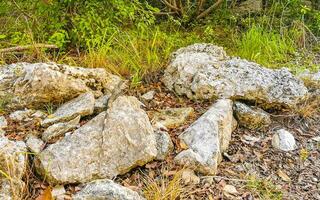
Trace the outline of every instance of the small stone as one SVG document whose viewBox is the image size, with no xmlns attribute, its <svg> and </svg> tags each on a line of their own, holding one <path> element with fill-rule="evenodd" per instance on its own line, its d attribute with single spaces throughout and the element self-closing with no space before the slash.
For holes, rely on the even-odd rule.
<svg viewBox="0 0 320 200">
<path fill-rule="evenodd" d="M 66 133 L 72 130 L 77 128 L 79 125 L 80 120 L 80 116 L 77 116 L 77 117 L 68 122 L 57 123 L 57 124 L 52 125 L 46 129 L 42 135 L 42 140 L 46 142 L 52 143 L 53 142 L 58 138 L 62 136 Z"/>
<path fill-rule="evenodd" d="M 318 142 L 320 142 L 320 136 L 316 136 L 318 137 L 313 137 L 312 140 Z"/>
<path fill-rule="evenodd" d="M 189 185 L 187 184 L 195 185 L 200 183 L 200 178 L 197 176 L 196 175 L 193 170 L 188 169 L 184 169 L 181 173 L 181 178 L 184 184 Z"/>
<path fill-rule="evenodd" d="M 85 185 L 85 187 L 74 195 L 73 200 L 96 200 L 100 199 L 109 200 L 144 200 L 144 198 L 140 196 L 137 192 L 133 191 L 110 180 L 104 179 L 100 180 L 97 180 L 89 183 Z"/>
<path fill-rule="evenodd" d="M 66 193 L 66 191 L 63 185 L 58 185 L 54 187 L 53 188 L 51 193 L 53 198 L 56 199 L 57 199 L 62 196 Z"/>
<path fill-rule="evenodd" d="M 281 129 L 277 131 L 276 132 L 273 136 L 272 140 L 272 144 L 274 148 L 284 151 L 291 151 L 295 149 L 296 148 L 296 144 L 294 136 L 291 133 L 284 129 Z"/>
<path fill-rule="evenodd" d="M 37 111 L 30 116 L 33 118 L 43 119 L 47 117 L 47 114 L 42 111 L 39 110 Z"/>
<path fill-rule="evenodd" d="M 170 108 L 162 110 L 155 111 L 151 111 L 148 113 L 151 119 L 151 122 L 154 124 L 161 124 L 167 128 L 174 128 L 178 127 L 186 122 L 187 119 L 194 114 L 194 110 L 192 107 L 189 107 L 185 108 Z"/>
<path fill-rule="evenodd" d="M 100 113 L 106 110 L 108 103 L 108 101 L 110 97 L 110 95 L 105 95 L 103 96 L 102 96 L 95 101 L 94 108 L 94 113 Z"/>
<path fill-rule="evenodd" d="M 8 128 L 7 127 L 8 124 L 6 118 L 4 116 L 0 116 L 0 129 Z"/>
<path fill-rule="evenodd" d="M 158 152 L 156 158 L 158 160 L 165 160 L 165 159 L 168 155 L 173 150 L 174 146 L 170 137 L 170 136 L 166 130 L 164 129 L 159 128 L 155 130 L 156 136 L 157 146 L 157 150 Z"/>
<path fill-rule="evenodd" d="M 153 99 L 156 92 L 152 90 L 142 95 L 141 98 L 143 100 L 149 101 Z"/>
<path fill-rule="evenodd" d="M 223 187 L 223 191 L 225 195 L 228 194 L 235 195 L 239 194 L 239 193 L 235 187 L 236 186 L 230 185 L 226 185 Z"/>
<path fill-rule="evenodd" d="M 82 116 L 81 117 L 93 114 L 94 109 L 95 99 L 93 93 L 89 92 L 84 94 L 83 94 L 72 100 L 64 104 L 55 111 L 54 114 L 48 116 L 42 123 L 42 127 L 47 127 L 55 123 L 64 122 L 71 120 L 78 116 Z"/>
<path fill-rule="evenodd" d="M 27 137 L 26 144 L 29 150 L 32 152 L 37 154 L 41 152 L 44 147 L 44 142 L 42 140 L 35 136 L 31 134 L 30 133 Z"/>
<path fill-rule="evenodd" d="M 259 108 L 250 107 L 245 104 L 239 102 L 235 102 L 233 107 L 235 115 L 235 117 L 238 121 L 239 125 L 249 129 L 254 130 L 265 128 L 271 124 L 271 119 L 269 114 L 263 110 Z"/>
<path fill-rule="evenodd" d="M 35 112 L 34 110 L 26 109 L 24 110 L 19 110 L 14 112 L 9 115 L 9 118 L 14 121 L 19 122 L 24 122 L 31 121 L 32 119 L 32 114 L 36 113 Z"/>
</svg>

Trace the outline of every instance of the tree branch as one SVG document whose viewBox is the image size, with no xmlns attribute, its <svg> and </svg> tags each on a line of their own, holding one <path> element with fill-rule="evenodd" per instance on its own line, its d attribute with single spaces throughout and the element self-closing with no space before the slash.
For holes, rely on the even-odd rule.
<svg viewBox="0 0 320 200">
<path fill-rule="evenodd" d="M 171 9 L 176 11 L 179 12 L 181 11 L 179 8 L 171 4 L 167 1 L 165 0 L 161 0 L 168 8 L 172 8 Z"/>
<path fill-rule="evenodd" d="M 36 44 L 32 45 L 29 45 L 13 47 L 8 48 L 0 49 L 0 54 L 2 53 L 6 53 L 16 51 L 22 51 L 34 48 L 45 48 L 54 49 L 58 49 L 58 46 L 49 44 Z"/>
<path fill-rule="evenodd" d="M 223 1 L 224 0 L 217 0 L 217 2 L 215 3 L 207 9 L 200 14 L 198 15 L 196 19 L 200 19 L 207 16 L 212 10 L 220 5 Z"/>
</svg>

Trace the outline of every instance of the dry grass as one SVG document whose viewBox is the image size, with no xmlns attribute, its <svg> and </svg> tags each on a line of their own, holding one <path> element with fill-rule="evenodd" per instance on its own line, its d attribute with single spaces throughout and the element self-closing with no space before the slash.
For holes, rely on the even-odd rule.
<svg viewBox="0 0 320 200">
<path fill-rule="evenodd" d="M 183 197 L 186 197 L 188 193 L 188 188 L 182 184 L 181 176 L 182 172 L 183 171 L 177 171 L 176 175 L 175 173 L 170 179 L 168 176 L 162 175 L 156 179 L 148 177 L 147 176 L 144 180 L 144 184 L 145 186 L 143 190 L 144 195 L 147 200 L 168 200 L 187 199 Z"/>
<path fill-rule="evenodd" d="M 297 111 L 296 111 L 301 117 L 306 118 L 311 118 L 315 116 L 320 113 L 320 97 L 316 95 L 312 95 L 314 96 L 311 96 L 307 99 L 300 105 L 298 107 Z"/>
</svg>

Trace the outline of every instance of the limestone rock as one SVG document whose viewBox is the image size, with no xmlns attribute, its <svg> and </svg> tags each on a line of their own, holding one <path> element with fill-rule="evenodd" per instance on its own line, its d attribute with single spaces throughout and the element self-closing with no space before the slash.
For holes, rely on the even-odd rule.
<svg viewBox="0 0 320 200">
<path fill-rule="evenodd" d="M 304 83 L 309 89 L 320 89 L 320 71 L 315 73 L 312 73 L 308 71 L 306 71 L 298 75 L 298 76 Z"/>
<path fill-rule="evenodd" d="M 94 96 L 91 92 L 87 92 L 89 93 L 82 94 L 76 98 L 64 104 L 56 110 L 53 114 L 49 116 L 43 121 L 42 122 L 42 126 L 45 127 L 49 126 L 55 123 L 64 122 L 66 122 L 75 118 L 79 116 L 85 116 L 93 114 L 95 101 Z"/>
<path fill-rule="evenodd" d="M 291 133 L 284 129 L 279 129 L 281 130 L 277 130 L 273 136 L 272 140 L 272 144 L 274 148 L 284 151 L 291 151 L 295 149 L 296 148 L 296 144 L 294 136 Z"/>
<path fill-rule="evenodd" d="M 271 123 L 271 119 L 269 114 L 263 110 L 259 108 L 250 107 L 245 104 L 239 102 L 235 102 L 233 107 L 234 109 L 235 117 L 240 125 L 246 128 L 253 130 L 260 129 L 269 126 Z"/>
<path fill-rule="evenodd" d="M 138 193 L 133 191 L 114 182 L 110 180 L 104 179 L 102 180 L 97 180 L 89 183 L 85 185 L 85 187 L 74 195 L 73 200 L 98 200 L 102 199 L 109 200 L 144 200 L 144 198 L 140 196 L 139 195 Z"/>
<path fill-rule="evenodd" d="M 135 97 L 120 96 L 112 103 L 110 108 L 105 112 L 103 112 L 69 135 L 51 145 L 40 153 L 37 163 L 37 168 L 39 172 L 45 176 L 50 183 L 59 183 L 63 184 L 70 183 L 82 183 L 94 180 L 100 178 L 112 178 L 120 174 L 124 174 L 134 167 L 143 165 L 155 158 L 157 154 L 156 141 L 156 136 L 146 113 L 140 108 L 141 104 Z"/>
<path fill-rule="evenodd" d="M 25 144 L 22 142 L 17 142 L 11 141 L 5 137 L 0 137 L 0 169 L 10 177 L 10 181 L 0 176 L 0 199 L 15 199 L 13 194 L 11 194 L 12 189 L 18 192 L 23 190 L 24 184 L 22 178 L 26 171 L 27 163 L 27 153 L 26 155 L 27 150 Z"/>
<path fill-rule="evenodd" d="M 18 110 L 10 114 L 9 117 L 12 120 L 18 122 L 25 122 L 33 120 L 32 119 L 32 115 L 37 111 L 29 109 L 25 109 L 23 110 Z"/>
<path fill-rule="evenodd" d="M 37 154 L 41 152 L 44 147 L 44 142 L 42 140 L 35 136 L 31 134 L 30 133 L 27 137 L 26 141 L 26 145 L 28 148 L 32 153 L 36 153 Z"/>
<path fill-rule="evenodd" d="M 178 127 L 184 123 L 185 123 L 188 118 L 194 114 L 194 109 L 191 107 L 188 107 L 184 108 L 169 108 L 161 110 L 155 111 L 149 111 L 148 113 L 150 117 L 153 124 L 161 124 L 167 128 L 173 128 Z"/>
<path fill-rule="evenodd" d="M 52 104 L 62 103 L 72 99 L 83 93 L 91 91 L 97 97 L 101 96 L 104 94 L 111 94 L 121 80 L 118 76 L 112 75 L 102 68 L 88 68 L 74 67 L 52 63 L 15 63 L 17 64 L 5 65 L 0 68 L 0 98 L 9 98 L 9 107 L 18 108 L 28 107 L 26 108 L 42 107 L 48 103 L 54 103 Z"/>
<path fill-rule="evenodd" d="M 63 122 L 52 125 L 46 129 L 42 135 L 42 140 L 46 142 L 53 142 L 58 138 L 62 136 L 66 133 L 72 130 L 77 128 L 79 125 L 80 120 L 80 116 L 77 116 L 77 117 L 73 119 L 68 122 Z"/>
<path fill-rule="evenodd" d="M 194 184 L 192 185 L 199 184 L 200 182 L 200 178 L 197 176 L 196 175 L 193 170 L 187 169 L 183 169 L 181 173 L 181 178 L 184 184 Z"/>
<path fill-rule="evenodd" d="M 142 100 L 149 101 L 153 99 L 156 92 L 153 90 L 150 91 L 142 95 L 141 98 Z"/>
<path fill-rule="evenodd" d="M 260 104 L 264 107 L 294 107 L 303 98 L 307 96 L 308 92 L 302 81 L 296 78 L 285 68 L 277 70 L 267 69 L 255 63 L 236 58 L 229 59 L 221 47 L 208 44 L 196 44 L 178 50 L 173 56 L 171 62 L 165 71 L 163 81 L 167 88 L 175 92 L 180 95 L 185 95 L 192 99 L 204 99 L 223 98 L 240 99 L 254 101 Z"/>
<path fill-rule="evenodd" d="M 96 100 L 94 106 L 94 113 L 99 113 L 105 111 L 107 107 L 109 98 L 110 98 L 110 95 L 105 95 L 101 97 Z"/>
<path fill-rule="evenodd" d="M 188 149 L 181 152 L 175 157 L 175 161 L 179 164 L 189 167 L 204 174 L 215 174 L 219 163 L 221 160 L 221 153 L 227 149 L 231 138 L 233 117 L 232 108 L 232 100 L 221 99 L 214 103 L 209 110 L 205 113 L 180 135 L 179 137 L 181 140 L 182 146 L 186 146 Z"/>
<path fill-rule="evenodd" d="M 166 130 L 166 128 L 165 127 L 161 127 L 162 125 L 163 124 L 159 124 L 155 131 L 156 135 L 157 149 L 157 154 L 156 159 L 159 160 L 165 160 L 169 153 L 173 151 L 174 146 L 170 136 Z"/>
<path fill-rule="evenodd" d="M 7 127 L 8 124 L 6 118 L 4 116 L 0 116 L 0 129 L 8 128 Z"/>
</svg>

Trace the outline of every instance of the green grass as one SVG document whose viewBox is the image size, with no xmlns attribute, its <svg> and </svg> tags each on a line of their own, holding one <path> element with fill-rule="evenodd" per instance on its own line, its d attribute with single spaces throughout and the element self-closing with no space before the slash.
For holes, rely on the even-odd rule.
<svg viewBox="0 0 320 200">
<path fill-rule="evenodd" d="M 281 200 L 283 199 L 283 195 L 281 191 L 271 182 L 267 180 L 264 180 L 256 178 L 257 177 L 251 176 L 248 181 L 246 187 L 256 196 L 261 200 Z"/>
<path fill-rule="evenodd" d="M 290 37 L 285 35 L 281 35 L 272 31 L 267 31 L 260 27 L 253 25 L 249 30 L 245 32 L 237 42 L 237 46 L 236 55 L 249 60 L 254 61 L 260 64 L 264 65 L 268 67 L 276 67 L 280 63 L 285 63 L 289 61 L 290 55 L 294 53 L 296 49 L 293 41 Z"/>
</svg>

